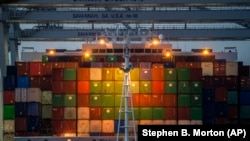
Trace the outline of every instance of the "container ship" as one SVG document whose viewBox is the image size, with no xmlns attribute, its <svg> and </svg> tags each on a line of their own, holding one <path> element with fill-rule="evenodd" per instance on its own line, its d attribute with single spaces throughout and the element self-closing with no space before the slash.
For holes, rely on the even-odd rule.
<svg viewBox="0 0 250 141">
<path fill-rule="evenodd" d="M 124 126 L 124 116 L 119 121 L 121 99 L 123 86 L 124 74 L 121 68 L 124 66 L 124 47 L 116 45 L 111 48 L 94 47 L 94 45 L 88 44 L 83 44 L 82 50 L 50 49 L 46 49 L 46 52 L 22 52 L 22 61 L 17 61 L 15 65 L 7 66 L 7 75 L 3 77 L 3 107 L 4 141 L 59 141 L 96 140 L 108 141 L 115 140 L 118 132 L 118 122 Z M 129 49 L 130 56 L 129 61 L 132 67 L 130 74 L 130 81 L 132 92 L 132 96 L 135 125 L 179 125 L 237 125 L 250 124 L 250 82 L 249 67 L 242 62 L 237 61 L 237 53 L 236 48 L 225 48 L 226 52 L 215 52 L 211 49 L 193 49 L 188 52 L 172 48 L 171 44 L 164 44 L 159 48 L 142 48 L 132 45 Z M 123 135 L 125 130 L 119 130 L 119 134 Z M 129 129 L 129 135 L 133 135 L 133 131 Z M 133 117 L 129 116 L 129 122 L 131 123 Z"/>
</svg>

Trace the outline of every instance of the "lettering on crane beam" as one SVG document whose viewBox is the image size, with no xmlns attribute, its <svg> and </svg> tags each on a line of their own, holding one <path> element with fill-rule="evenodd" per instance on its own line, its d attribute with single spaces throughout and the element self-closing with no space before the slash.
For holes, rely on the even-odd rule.
<svg viewBox="0 0 250 141">
<path fill-rule="evenodd" d="M 84 18 L 89 19 L 118 19 L 122 18 L 129 19 L 137 19 L 139 17 L 137 13 L 121 13 L 117 12 L 119 13 L 73 13 L 73 18 L 76 19 L 86 19 Z"/>
</svg>

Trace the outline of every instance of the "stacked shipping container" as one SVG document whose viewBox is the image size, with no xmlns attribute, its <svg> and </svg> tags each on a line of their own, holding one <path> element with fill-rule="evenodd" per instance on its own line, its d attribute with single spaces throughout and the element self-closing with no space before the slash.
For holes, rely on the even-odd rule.
<svg viewBox="0 0 250 141">
<path fill-rule="evenodd" d="M 124 59 L 120 56 L 109 55 L 111 56 L 92 56 L 88 58 L 84 58 L 76 56 L 44 57 L 42 62 L 16 62 L 16 66 L 8 66 L 8 74 L 4 79 L 4 128 L 5 136 L 33 136 L 113 136 L 117 132 L 117 128 L 124 73 L 120 68 L 123 64 Z M 240 77 L 242 83 L 239 92 L 238 79 L 238 62 L 215 61 L 214 56 L 199 57 L 201 56 L 174 56 L 173 62 L 167 62 L 160 56 L 152 56 L 152 58 L 141 56 L 133 56 L 130 58 L 134 67 L 130 73 L 133 96 L 133 102 L 136 124 L 234 124 L 238 123 L 239 117 L 244 123 L 249 121 L 249 114 L 245 112 L 248 111 L 250 106 L 248 93 L 249 93 L 247 77 Z M 240 92 L 240 104 L 238 101 L 238 96 Z M 124 124 L 123 117 L 121 123 Z"/>
</svg>

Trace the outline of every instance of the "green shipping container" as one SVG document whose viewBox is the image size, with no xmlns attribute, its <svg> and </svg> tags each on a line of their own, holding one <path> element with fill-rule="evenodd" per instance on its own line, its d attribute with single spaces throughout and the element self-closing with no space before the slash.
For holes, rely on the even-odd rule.
<svg viewBox="0 0 250 141">
<path fill-rule="evenodd" d="M 198 95 L 200 94 L 196 95 L 190 95 L 190 104 L 191 108 L 193 106 L 202 106 L 203 104 L 202 105 L 203 98 L 202 100 L 202 95 Z"/>
<path fill-rule="evenodd" d="M 165 87 L 165 90 L 164 90 L 166 94 L 176 94 L 177 92 L 177 81 L 165 81 L 165 85 L 164 83 Z"/>
<path fill-rule="evenodd" d="M 123 101 L 122 102 L 122 106 L 124 106 L 124 102 L 125 104 L 124 99 L 125 98 L 121 99 L 121 95 L 119 94 L 120 95 L 115 95 L 115 107 L 119 107 L 122 99 Z"/>
<path fill-rule="evenodd" d="M 63 95 L 57 94 L 52 94 L 52 105 L 55 106 L 63 106 L 64 104 L 64 99 Z"/>
<path fill-rule="evenodd" d="M 181 94 L 189 94 L 190 92 L 190 82 L 188 81 L 179 81 L 178 84 L 178 93 Z"/>
<path fill-rule="evenodd" d="M 114 95 L 110 94 L 109 95 L 105 94 L 104 94 L 102 95 L 101 96 L 101 100 L 102 106 L 107 107 L 109 107 L 110 105 L 110 107 L 115 105 Z"/>
<path fill-rule="evenodd" d="M 140 77 L 140 73 L 139 68 L 133 68 L 130 72 L 130 80 L 133 81 L 139 81 L 140 80 L 139 75 Z"/>
<path fill-rule="evenodd" d="M 184 94 L 179 94 L 178 97 L 178 106 L 184 106 L 182 107 L 190 106 L 190 95 Z"/>
<path fill-rule="evenodd" d="M 194 94 L 202 94 L 202 82 L 200 81 L 192 81 L 191 84 L 190 88 L 190 92 Z"/>
<path fill-rule="evenodd" d="M 144 94 L 148 94 L 151 93 L 152 86 L 151 85 L 151 81 L 140 81 L 139 84 L 140 85 L 139 89 L 140 93 Z"/>
<path fill-rule="evenodd" d="M 117 62 L 117 56 L 113 55 L 108 55 L 107 58 L 107 62 Z"/>
<path fill-rule="evenodd" d="M 115 81 L 115 93 L 118 94 L 122 94 L 123 82 L 124 81 Z"/>
<path fill-rule="evenodd" d="M 135 120 L 139 120 L 140 118 L 140 108 L 139 107 L 135 107 L 132 109 L 134 113 L 134 118 Z M 132 114 L 132 112 L 129 117 L 130 121 L 131 120 L 133 119 Z"/>
<path fill-rule="evenodd" d="M 153 112 L 152 111 L 152 107 L 140 107 L 139 112 L 140 116 L 140 120 L 152 120 L 152 116 Z"/>
<path fill-rule="evenodd" d="M 3 116 L 4 119 L 14 119 L 15 117 L 15 109 L 14 105 L 4 105 L 3 108 L 4 111 L 2 112 L 4 113 Z"/>
<path fill-rule="evenodd" d="M 46 55 L 42 55 L 42 62 L 48 62 L 48 56 Z"/>
<path fill-rule="evenodd" d="M 179 68 L 177 71 L 177 79 L 180 80 L 190 80 L 190 69 L 186 68 Z"/>
<path fill-rule="evenodd" d="M 92 93 L 96 94 L 96 93 L 100 94 L 102 91 L 102 82 L 100 81 L 90 81 L 90 93 Z"/>
<path fill-rule="evenodd" d="M 114 94 L 114 81 L 102 81 L 102 93 L 106 94 L 104 93 L 112 94 L 110 93 Z"/>
<path fill-rule="evenodd" d="M 64 97 L 64 106 L 69 107 L 71 107 L 76 106 L 76 95 L 74 94 L 65 94 Z"/>
<path fill-rule="evenodd" d="M 202 120 L 203 119 L 202 114 L 203 116 L 202 107 L 191 107 L 190 110 L 190 119 L 193 120 Z"/>
<path fill-rule="evenodd" d="M 250 109 L 250 105 L 241 105 L 240 108 L 240 119 L 250 119 L 250 114 L 249 113 Z"/>
<path fill-rule="evenodd" d="M 230 104 L 238 104 L 238 92 L 236 91 L 228 91 L 227 94 L 227 103 Z"/>
<path fill-rule="evenodd" d="M 52 117 L 52 105 L 42 105 L 42 118 L 45 119 L 51 119 Z"/>
<path fill-rule="evenodd" d="M 103 107 L 102 110 L 102 119 L 105 120 L 113 120 L 115 118 L 115 114 L 114 107 Z"/>
<path fill-rule="evenodd" d="M 155 120 L 164 120 L 165 115 L 164 112 L 164 108 L 162 107 L 155 107 L 153 108 L 152 109 L 152 119 Z"/>
<path fill-rule="evenodd" d="M 164 71 L 164 80 L 170 81 L 177 80 L 177 70 L 174 68 L 165 68 Z"/>
<path fill-rule="evenodd" d="M 119 107 L 115 107 L 115 120 L 119 120 L 119 114 L 121 114 L 120 117 L 121 120 L 124 120 L 125 119 L 124 114 L 125 113 L 121 111 Z M 124 111 L 124 108 L 121 109 Z"/>
<path fill-rule="evenodd" d="M 77 74 L 76 76 L 77 72 L 76 69 L 72 69 L 64 68 L 64 80 L 76 80 L 77 78 Z"/>
<path fill-rule="evenodd" d="M 91 96 L 90 94 L 90 106 L 102 106 L 102 102 L 101 95 L 92 94 Z"/>
</svg>

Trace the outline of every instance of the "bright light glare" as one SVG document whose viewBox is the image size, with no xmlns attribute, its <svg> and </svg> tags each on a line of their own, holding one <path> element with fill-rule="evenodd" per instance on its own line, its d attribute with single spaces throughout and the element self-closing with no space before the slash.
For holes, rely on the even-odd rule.
<svg viewBox="0 0 250 141">
<path fill-rule="evenodd" d="M 87 51 L 85 54 L 85 57 L 89 57 L 90 55 L 89 51 L 88 53 Z"/>
<path fill-rule="evenodd" d="M 54 50 L 50 50 L 49 53 L 50 55 L 54 55 L 55 53 L 55 51 Z"/>
<path fill-rule="evenodd" d="M 159 44 L 159 40 L 157 39 L 153 39 L 152 42 L 153 45 L 158 45 Z"/>
<path fill-rule="evenodd" d="M 205 55 L 209 54 L 209 52 L 206 48 L 203 52 L 204 56 Z"/>
<path fill-rule="evenodd" d="M 99 43 L 101 44 L 105 44 L 105 40 L 103 39 L 99 39 Z"/>
<path fill-rule="evenodd" d="M 170 52 L 166 52 L 165 56 L 166 54 L 166 57 L 170 57 L 171 55 L 171 53 Z"/>
</svg>

